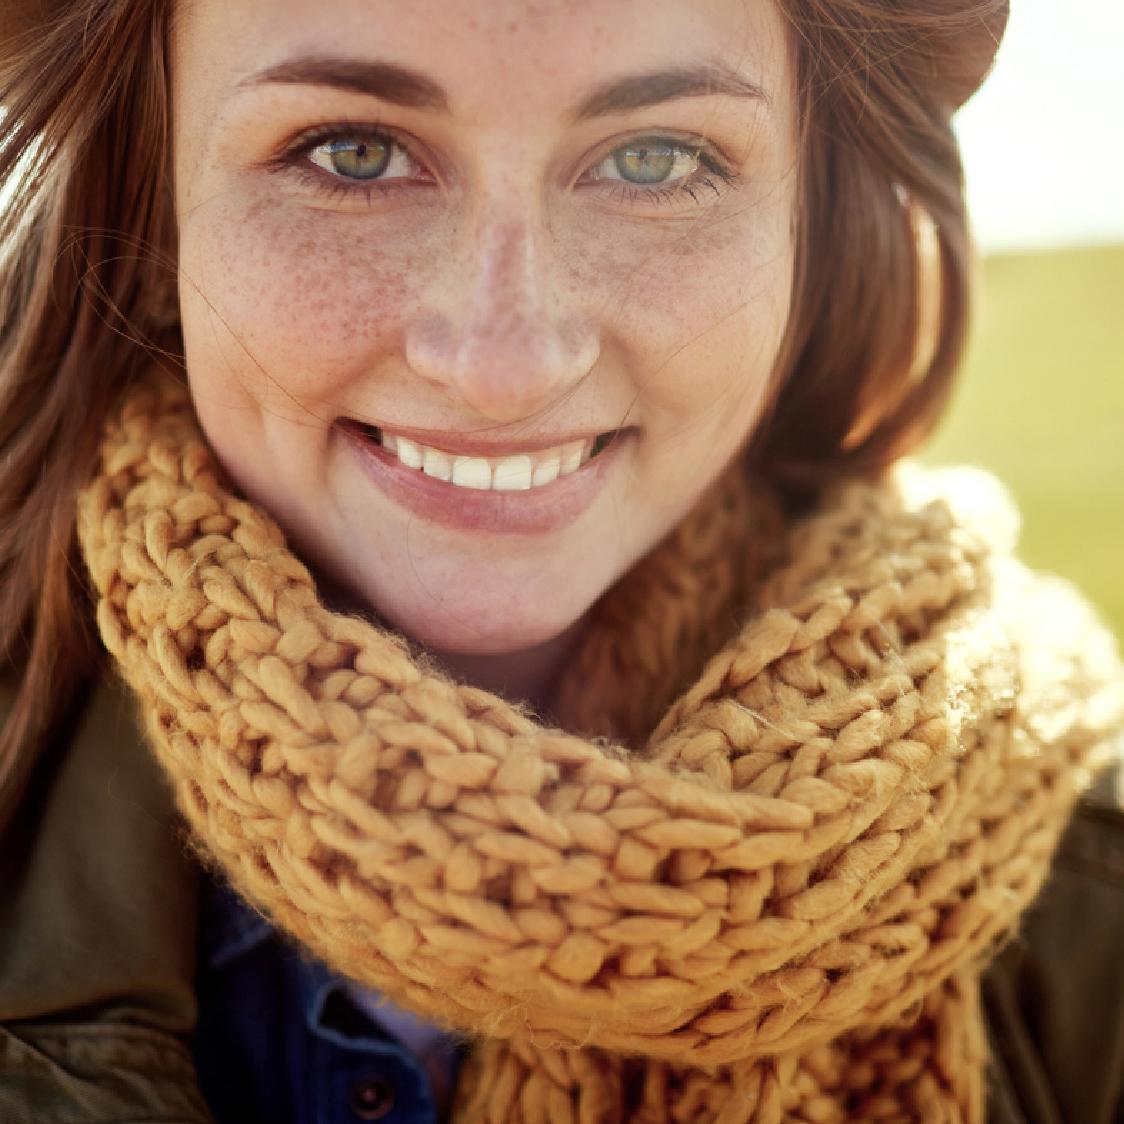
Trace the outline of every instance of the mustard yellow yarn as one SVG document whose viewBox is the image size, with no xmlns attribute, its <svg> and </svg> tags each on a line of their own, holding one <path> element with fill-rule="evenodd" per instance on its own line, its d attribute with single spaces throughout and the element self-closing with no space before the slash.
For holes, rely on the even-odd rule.
<svg viewBox="0 0 1124 1124">
<path fill-rule="evenodd" d="M 984 1048 L 977 991 L 985 955 L 1039 888 L 1076 793 L 1124 716 L 1121 669 L 1111 640 L 1068 586 L 1033 576 L 1009 557 L 1016 521 L 1000 488 L 981 472 L 927 473 L 905 464 L 886 481 L 837 487 L 804 519 L 788 518 L 766 492 L 731 469 L 675 532 L 604 597 L 555 697 L 555 729 L 485 691 L 451 682 L 388 630 L 326 609 L 274 522 L 223 483 L 182 389 L 156 380 L 135 390 L 105 437 L 100 472 L 80 498 L 79 539 L 97 592 L 100 635 L 140 700 L 150 739 L 196 837 L 244 896 L 330 965 L 416 1011 L 479 1037 L 458 1086 L 457 1120 L 503 1123 L 982 1121 Z"/>
</svg>

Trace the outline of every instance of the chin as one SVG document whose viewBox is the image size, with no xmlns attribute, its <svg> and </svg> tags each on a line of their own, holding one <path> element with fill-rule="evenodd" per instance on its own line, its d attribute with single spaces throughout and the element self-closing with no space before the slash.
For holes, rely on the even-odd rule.
<svg viewBox="0 0 1124 1124">
<path fill-rule="evenodd" d="M 439 654 L 478 657 L 513 655 L 547 646 L 576 628 L 616 575 L 610 566 L 581 567 L 553 558 L 478 558 L 468 563 L 456 558 L 451 565 L 436 551 L 405 560 L 393 554 L 372 568 L 362 564 L 371 554 L 350 550 L 334 555 L 336 565 L 317 567 L 316 577 L 328 604 L 359 616 L 373 616 L 417 645 Z M 333 556 L 318 542 L 319 552 L 300 542 L 308 555 Z"/>
<path fill-rule="evenodd" d="M 538 647 L 555 640 L 579 621 L 585 611 L 559 615 L 556 611 L 548 614 L 506 613 L 498 606 L 494 613 L 479 613 L 464 609 L 454 612 L 429 609 L 382 614 L 384 619 L 411 640 L 437 652 L 468 656 L 506 655 Z"/>
</svg>

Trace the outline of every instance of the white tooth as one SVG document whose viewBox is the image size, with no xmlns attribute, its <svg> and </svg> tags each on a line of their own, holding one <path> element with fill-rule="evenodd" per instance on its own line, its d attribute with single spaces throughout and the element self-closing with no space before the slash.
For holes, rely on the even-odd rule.
<svg viewBox="0 0 1124 1124">
<path fill-rule="evenodd" d="M 445 481 L 450 480 L 452 469 L 452 462 L 449 456 L 440 450 L 424 447 L 424 455 L 423 470 L 426 475 Z"/>
<path fill-rule="evenodd" d="M 397 452 L 400 462 L 410 468 L 421 469 L 423 465 L 423 456 L 421 448 L 414 442 L 404 437 L 397 437 Z"/>
<path fill-rule="evenodd" d="M 561 459 L 559 452 L 555 451 L 545 460 L 541 462 L 533 469 L 532 485 L 537 486 L 547 484 L 555 480 L 559 475 Z"/>
<path fill-rule="evenodd" d="M 559 475 L 564 476 L 576 471 L 582 463 L 582 453 L 586 443 L 580 440 L 563 446 L 561 450 L 561 459 Z"/>
<path fill-rule="evenodd" d="M 482 490 L 489 490 L 492 486 L 492 470 L 486 459 L 471 457 L 458 457 L 453 461 L 452 470 L 452 482 L 456 485 Z"/>
<path fill-rule="evenodd" d="M 392 452 L 396 452 L 398 447 L 398 438 L 391 434 L 382 433 L 381 440 L 382 445 Z"/>
<path fill-rule="evenodd" d="M 516 455 L 503 458 L 497 462 L 493 470 L 492 489 L 497 490 L 529 490 L 532 483 L 532 462 L 530 457 L 525 455 Z"/>
</svg>

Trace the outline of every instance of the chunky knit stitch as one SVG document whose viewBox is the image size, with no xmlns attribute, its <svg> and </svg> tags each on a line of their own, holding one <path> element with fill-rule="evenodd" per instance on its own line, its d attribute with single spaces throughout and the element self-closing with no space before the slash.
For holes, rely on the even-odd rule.
<svg viewBox="0 0 1124 1124">
<path fill-rule="evenodd" d="M 981 1121 L 984 1053 L 976 982 L 989 951 L 1039 889 L 1074 798 L 1124 715 L 1122 672 L 1111 639 L 1065 584 L 1033 576 L 1010 556 L 1016 521 L 1002 490 L 982 472 L 927 473 L 905 464 L 882 482 L 837 486 L 799 520 L 732 468 L 676 530 L 601 600 L 551 707 L 555 728 L 485 691 L 450 681 L 391 631 L 322 606 L 311 577 L 271 520 L 224 484 L 182 388 L 155 381 L 134 391 L 105 437 L 100 473 L 80 498 L 80 542 L 97 591 L 100 635 L 140 700 L 150 740 L 202 849 L 252 903 L 337 970 L 478 1039 L 458 1089 L 458 1121 L 704 1122 Z"/>
</svg>

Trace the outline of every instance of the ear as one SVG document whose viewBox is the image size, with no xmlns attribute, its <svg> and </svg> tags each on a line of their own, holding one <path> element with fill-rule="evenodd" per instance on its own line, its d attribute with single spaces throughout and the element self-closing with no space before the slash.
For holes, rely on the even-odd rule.
<svg viewBox="0 0 1124 1124">
<path fill-rule="evenodd" d="M 955 111 L 975 93 L 990 71 L 1007 25 L 1009 14 L 1009 0 L 993 0 L 989 3 L 970 4 L 971 11 L 959 21 L 952 20 L 932 39 L 929 50 L 937 85 L 943 94 L 942 101 Z M 941 7 L 965 7 L 964 2 L 950 4 L 945 0 Z"/>
</svg>

